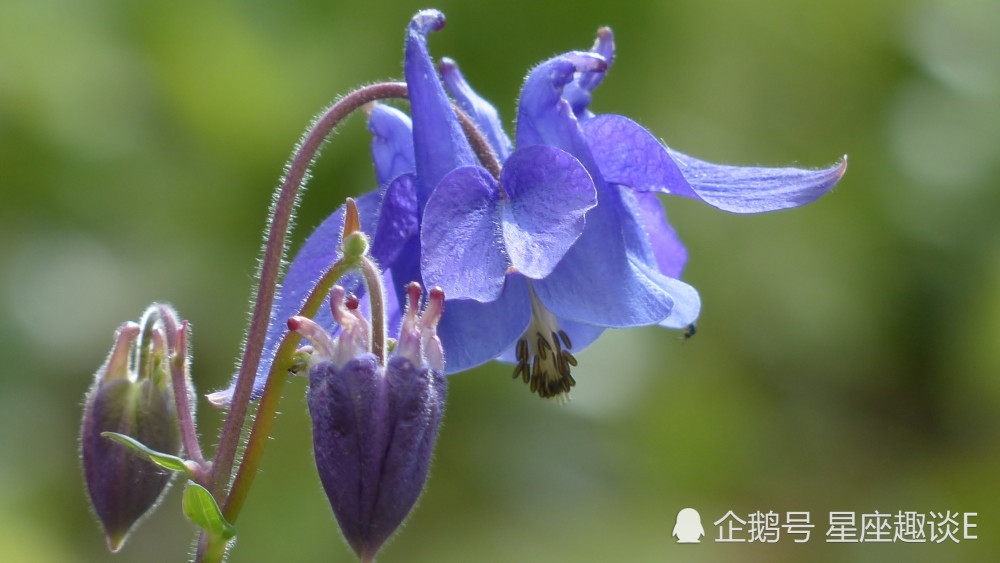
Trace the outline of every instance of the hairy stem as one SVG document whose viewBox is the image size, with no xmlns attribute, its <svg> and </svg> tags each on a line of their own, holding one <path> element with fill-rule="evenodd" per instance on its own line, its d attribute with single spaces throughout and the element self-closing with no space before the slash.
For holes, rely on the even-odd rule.
<svg viewBox="0 0 1000 563">
<path fill-rule="evenodd" d="M 356 90 L 336 103 L 316 121 L 294 155 L 273 205 L 269 225 L 269 233 L 260 270 L 255 304 L 231 404 L 213 464 L 213 481 L 211 490 L 218 500 L 222 497 L 231 474 L 240 434 L 244 424 L 253 382 L 258 367 L 273 303 L 277 280 L 291 216 L 297 201 L 297 195 L 310 165 L 315 159 L 324 140 L 343 119 L 355 110 L 372 101 L 390 98 L 406 98 L 408 94 L 406 83 L 380 83 Z M 499 178 L 500 165 L 495 154 L 483 135 L 467 115 L 455 106 L 456 113 L 468 138 L 480 161 L 495 177 Z"/>
<path fill-rule="evenodd" d="M 225 422 L 213 465 L 213 480 L 211 490 L 216 499 L 221 499 L 230 478 L 241 431 L 244 424 L 254 380 L 260 359 L 273 304 L 277 280 L 284 251 L 290 219 L 297 201 L 297 195 L 309 167 L 314 160 L 323 142 L 333 129 L 349 114 L 367 103 L 378 99 L 407 97 L 405 83 L 381 83 L 358 89 L 336 103 L 316 121 L 294 155 L 273 205 L 269 225 L 269 232 L 260 269 L 255 304 L 229 412 Z"/>
<path fill-rule="evenodd" d="M 249 439 L 235 480 L 223 508 L 223 513 L 227 521 L 234 523 L 238 517 L 255 476 L 268 439 L 288 370 L 294 366 L 294 355 L 299 337 L 296 333 L 288 332 L 280 344 L 266 382 Z M 298 315 L 310 318 L 314 317 L 333 286 L 348 270 L 359 267 L 354 263 L 341 259 L 326 272 L 313 289 Z"/>
<path fill-rule="evenodd" d="M 326 138 L 340 122 L 352 112 L 375 100 L 408 97 L 406 83 L 380 83 L 358 89 L 337 102 L 314 122 L 287 167 L 285 178 L 277 192 L 270 211 L 268 234 L 259 271 L 255 302 L 231 402 L 206 485 L 218 501 L 222 500 L 232 472 L 241 432 L 245 423 L 254 381 L 259 364 L 270 318 L 282 259 L 285 253 L 290 221 L 308 170 Z M 241 509 L 257 471 L 276 411 L 287 372 L 293 365 L 294 339 L 290 333 L 283 339 L 272 365 L 246 450 L 229 495 L 225 495 L 224 514 L 228 521 L 234 522 Z M 381 278 L 376 267 L 366 259 L 360 264 L 335 264 L 314 289 L 301 314 L 312 317 L 335 282 L 348 267 L 360 267 L 366 278 L 373 319 L 381 319 L 373 324 L 373 352 L 384 363 L 385 336 L 384 292 L 371 290 L 381 287 Z M 500 163 L 488 142 L 470 118 L 456 106 L 455 110 L 465 133 L 482 165 L 493 175 L 499 179 Z M 196 561 L 221 560 L 225 547 L 208 545 L 203 534 Z M 197 445 L 196 435 L 192 432 L 193 446 Z M 200 458 L 200 449 L 192 449 L 191 456 L 196 452 Z"/>
</svg>

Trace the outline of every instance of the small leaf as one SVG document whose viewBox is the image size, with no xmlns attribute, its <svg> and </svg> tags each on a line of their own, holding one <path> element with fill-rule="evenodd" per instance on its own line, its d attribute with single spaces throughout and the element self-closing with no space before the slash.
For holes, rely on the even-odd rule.
<svg viewBox="0 0 1000 563">
<path fill-rule="evenodd" d="M 205 531 L 208 536 L 225 540 L 232 538 L 236 533 L 235 528 L 225 519 L 214 498 L 208 490 L 190 480 L 185 490 L 182 504 L 184 513 L 194 522 Z"/>
<path fill-rule="evenodd" d="M 144 456 L 150 461 L 168 470 L 183 472 L 189 476 L 192 475 L 192 467 L 193 463 L 176 456 L 156 451 L 131 437 L 120 433 L 106 431 L 101 433 L 102 437 L 110 438 L 128 446 Z"/>
</svg>

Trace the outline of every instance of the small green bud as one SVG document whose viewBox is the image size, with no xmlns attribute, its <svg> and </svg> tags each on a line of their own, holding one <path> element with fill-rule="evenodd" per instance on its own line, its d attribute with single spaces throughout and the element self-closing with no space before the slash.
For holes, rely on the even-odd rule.
<svg viewBox="0 0 1000 563">
<path fill-rule="evenodd" d="M 368 251 L 370 244 L 367 236 L 361 230 L 359 212 L 354 198 L 347 198 L 345 205 L 344 224 L 341 239 L 341 246 L 346 257 L 359 258 L 365 255 Z"/>
<path fill-rule="evenodd" d="M 345 255 L 350 257 L 359 258 L 367 253 L 369 248 L 369 241 L 367 235 L 361 231 L 355 231 L 344 238 L 342 246 Z"/>
</svg>

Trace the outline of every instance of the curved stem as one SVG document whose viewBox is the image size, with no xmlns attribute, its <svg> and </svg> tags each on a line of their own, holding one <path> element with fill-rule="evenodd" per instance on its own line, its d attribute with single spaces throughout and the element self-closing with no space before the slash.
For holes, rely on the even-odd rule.
<svg viewBox="0 0 1000 563">
<path fill-rule="evenodd" d="M 243 428 L 271 314 L 281 262 L 284 255 L 291 217 L 297 202 L 298 191 L 303 186 L 306 174 L 326 138 L 346 116 L 370 102 L 381 99 L 409 97 L 406 83 L 381 83 L 358 89 L 337 102 L 316 120 L 287 166 L 285 178 L 277 192 L 270 211 L 268 235 L 259 272 L 255 303 L 230 407 L 206 484 L 218 501 L 223 497 L 232 471 L 241 432 Z M 231 490 L 225 501 L 224 515 L 232 523 L 238 516 L 256 472 L 273 420 L 294 349 L 290 342 L 294 340 L 287 334 L 280 346 L 268 377 L 246 451 Z M 464 131 L 483 166 L 499 179 L 500 163 L 486 139 L 467 115 L 454 107 Z M 335 273 L 336 268 L 349 266 L 337 262 L 315 288 L 303 310 L 303 316 L 313 316 L 329 290 L 342 273 Z M 382 292 L 371 300 L 372 313 L 382 320 L 373 331 L 373 351 L 383 362 L 385 350 L 385 324 Z M 199 545 L 197 560 L 204 561 L 206 557 L 224 554 L 202 541 Z M 365 260 L 362 265 L 369 287 L 382 283 L 375 267 L 374 279 L 366 266 L 371 264 Z"/>
<path fill-rule="evenodd" d="M 293 358 L 299 337 L 296 333 L 288 332 L 280 344 L 266 382 L 248 442 L 235 480 L 223 507 L 223 514 L 228 522 L 235 523 L 257 472 L 269 436 L 288 371 L 294 364 Z M 341 259 L 326 272 L 313 289 L 298 315 L 313 318 L 336 281 L 351 269 L 358 267 L 355 261 L 348 261 Z"/>
<path fill-rule="evenodd" d="M 336 103 L 317 120 L 298 148 L 288 167 L 285 179 L 272 206 L 268 237 L 260 270 L 255 304 L 229 412 L 225 422 L 213 465 L 212 494 L 220 500 L 230 477 L 240 436 L 245 420 L 254 379 L 258 367 L 273 303 L 280 266 L 285 250 L 285 243 L 291 216 L 297 200 L 297 193 L 303 182 L 307 171 L 328 134 L 349 114 L 367 103 L 378 99 L 407 97 L 405 83 L 381 83 L 358 89 Z"/>
<path fill-rule="evenodd" d="M 310 165 L 314 161 L 323 142 L 333 129 L 350 113 L 372 101 L 389 98 L 408 98 L 406 83 L 381 83 L 358 89 L 336 103 L 317 120 L 297 150 L 288 167 L 285 179 L 278 191 L 271 212 L 269 233 L 261 266 L 255 304 L 231 404 L 213 464 L 212 492 L 217 499 L 221 498 L 232 470 L 240 434 L 244 424 L 253 382 L 258 367 L 273 303 L 277 280 L 291 216 L 297 200 L 297 195 Z M 465 113 L 454 107 L 464 131 L 481 162 L 495 177 L 499 178 L 500 164 L 485 137 Z"/>
</svg>

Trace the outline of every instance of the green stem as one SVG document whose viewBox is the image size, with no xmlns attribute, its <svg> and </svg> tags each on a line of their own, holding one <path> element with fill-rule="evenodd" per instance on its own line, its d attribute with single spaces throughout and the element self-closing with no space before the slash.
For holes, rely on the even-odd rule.
<svg viewBox="0 0 1000 563">
<path fill-rule="evenodd" d="M 299 147 L 288 167 L 285 179 L 278 191 L 271 212 L 268 237 L 264 250 L 254 308 L 233 395 L 212 466 L 212 485 L 210 489 L 217 499 L 221 498 L 231 474 L 241 431 L 244 425 L 254 381 L 265 339 L 291 216 L 297 201 L 298 191 L 304 182 L 305 176 L 325 139 L 346 116 L 368 103 L 379 99 L 408 97 L 407 85 L 403 83 L 381 83 L 358 89 L 336 103 L 316 121 Z M 485 138 L 469 117 L 456 106 L 454 108 L 465 133 L 481 162 L 495 177 L 499 178 L 500 164 Z M 384 322 L 382 327 L 384 343 Z"/>
<path fill-rule="evenodd" d="M 238 472 L 223 509 L 223 514 L 228 522 L 235 523 L 242 508 L 258 469 L 269 436 L 288 371 L 294 364 L 294 356 L 299 338 L 297 334 L 289 331 L 282 340 L 269 373 L 256 415 L 254 423 Z M 329 269 L 314 287 L 298 315 L 310 318 L 314 317 L 335 283 L 348 271 L 360 267 L 356 260 L 348 261 L 342 258 Z"/>
<path fill-rule="evenodd" d="M 285 179 L 277 192 L 270 212 L 268 234 L 260 269 L 252 316 L 228 413 L 206 484 L 217 500 L 223 497 L 232 471 L 241 433 L 245 423 L 254 381 L 261 357 L 274 299 L 281 262 L 284 255 L 291 217 L 307 172 L 326 138 L 341 121 L 356 109 L 378 99 L 409 97 L 405 83 L 382 83 L 358 89 L 336 103 L 315 122 L 298 148 L 287 168 Z M 235 522 L 257 471 L 276 411 L 288 369 L 293 366 L 294 337 L 289 333 L 283 340 L 272 364 L 243 459 L 224 505 L 224 515 L 229 522 Z M 365 274 L 373 316 L 381 321 L 373 324 L 373 353 L 384 362 L 386 337 L 383 292 L 371 290 L 381 287 L 381 278 L 376 267 L 364 258 L 361 263 L 340 261 L 332 267 L 314 289 L 302 311 L 303 316 L 312 317 L 335 282 L 349 268 L 359 268 Z M 495 177 L 499 177 L 500 164 L 485 138 L 466 114 L 455 106 L 455 111 L 480 161 Z M 228 541 L 217 545 L 202 535 L 195 561 L 222 561 Z"/>
<path fill-rule="evenodd" d="M 221 538 L 207 538 L 203 534 L 203 540 L 199 545 L 200 558 L 197 560 L 203 563 L 222 563 L 225 557 L 228 541 Z"/>
<path fill-rule="evenodd" d="M 225 421 L 212 469 L 213 473 L 212 494 L 221 500 L 229 481 L 241 432 L 244 424 L 270 318 L 280 266 L 285 250 L 285 243 L 292 213 L 297 201 L 297 195 L 309 168 L 326 138 L 343 119 L 355 110 L 374 100 L 388 98 L 406 98 L 407 91 L 405 83 L 382 83 L 358 89 L 336 103 L 316 121 L 297 150 L 288 168 L 286 176 L 273 205 L 269 225 L 269 232 L 260 271 L 254 309 L 228 415 Z"/>
</svg>

